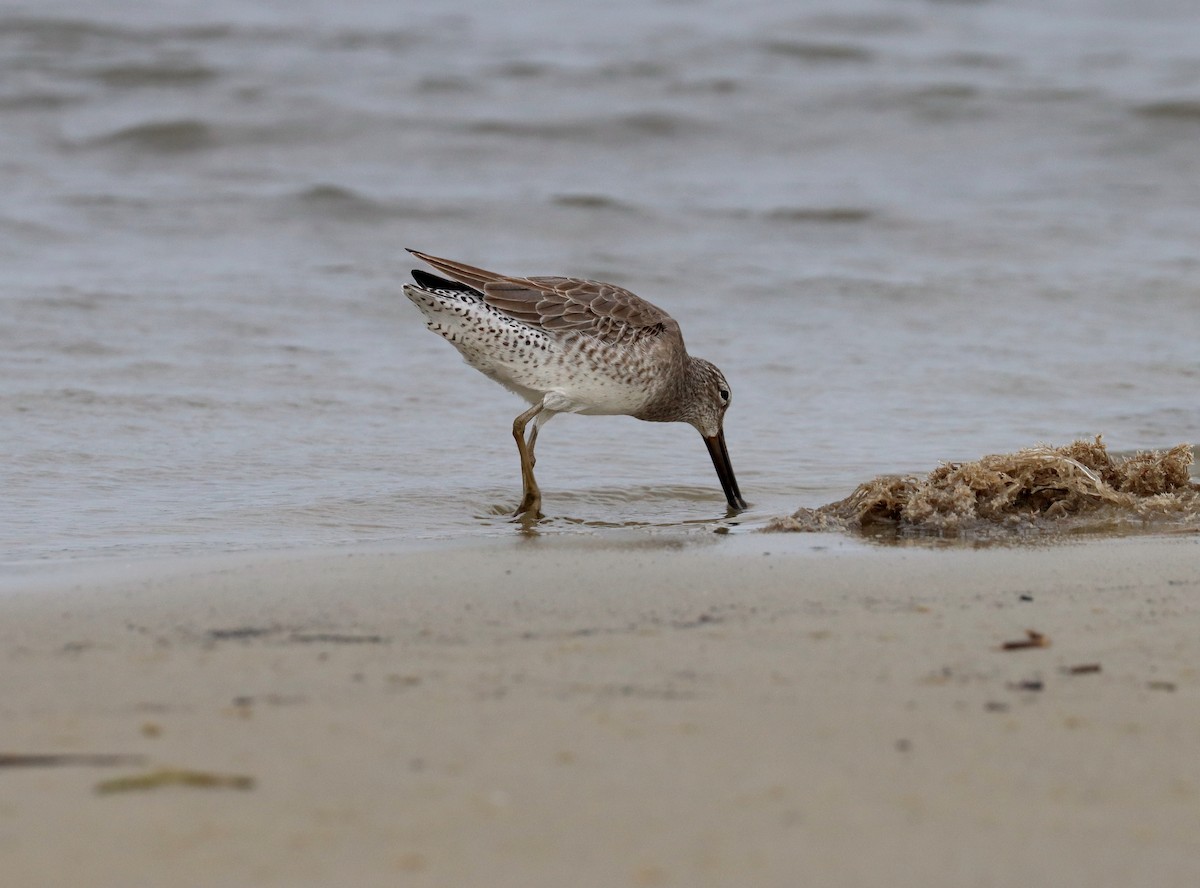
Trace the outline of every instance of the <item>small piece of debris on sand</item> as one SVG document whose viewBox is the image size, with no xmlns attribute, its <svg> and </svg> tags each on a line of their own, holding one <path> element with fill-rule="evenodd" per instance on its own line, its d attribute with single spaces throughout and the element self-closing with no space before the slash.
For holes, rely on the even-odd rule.
<svg viewBox="0 0 1200 888">
<path fill-rule="evenodd" d="M 144 774 L 106 780 L 96 784 L 95 791 L 100 794 L 109 794 L 123 792 L 147 790 L 167 786 L 183 786 L 197 788 L 223 788 L 243 790 L 250 790 L 254 788 L 254 778 L 243 775 L 229 775 L 200 771 L 177 769 L 162 769 Z"/>
<path fill-rule="evenodd" d="M 1061 670 L 1064 674 L 1077 675 L 1099 673 L 1103 670 L 1100 663 L 1089 663 L 1087 664 L 1081 664 L 1065 667 Z"/>
<path fill-rule="evenodd" d="M 1009 651 L 1037 648 L 1045 648 L 1050 646 L 1050 641 L 1048 637 L 1041 633 L 1034 630 L 1026 630 L 1026 638 L 1018 640 L 1004 642 L 1000 650 Z"/>
<path fill-rule="evenodd" d="M 1044 690 L 1044 684 L 1043 680 L 1034 679 L 1030 680 L 1024 680 L 1017 682 L 1012 682 L 1008 684 L 1008 688 L 1015 691 L 1036 692 L 1040 692 Z"/>
<path fill-rule="evenodd" d="M 144 757 L 139 755 L 117 754 L 100 754 L 78 753 L 57 754 L 35 753 L 31 754 L 17 753 L 0 753 L 0 768 L 33 768 L 78 766 L 96 767 L 132 766 L 140 764 L 144 761 Z"/>
</svg>

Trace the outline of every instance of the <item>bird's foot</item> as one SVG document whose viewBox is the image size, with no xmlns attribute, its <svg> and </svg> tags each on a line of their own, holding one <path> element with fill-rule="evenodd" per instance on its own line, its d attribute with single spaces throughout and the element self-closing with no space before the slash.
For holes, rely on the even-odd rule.
<svg viewBox="0 0 1200 888">
<path fill-rule="evenodd" d="M 541 511 L 541 499 L 540 492 L 534 492 L 526 491 L 520 505 L 514 514 L 514 518 L 538 520 L 542 519 L 544 516 Z"/>
</svg>

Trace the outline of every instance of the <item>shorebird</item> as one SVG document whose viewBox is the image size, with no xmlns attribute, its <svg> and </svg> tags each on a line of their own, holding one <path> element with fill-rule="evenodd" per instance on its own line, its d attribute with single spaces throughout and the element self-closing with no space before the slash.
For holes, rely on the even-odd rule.
<svg viewBox="0 0 1200 888">
<path fill-rule="evenodd" d="M 534 477 L 534 449 L 540 427 L 559 412 L 592 415 L 628 415 L 651 422 L 689 422 L 704 439 L 731 511 L 746 509 L 733 471 L 724 437 L 723 420 L 731 400 L 731 389 L 720 370 L 710 362 L 688 355 L 678 323 L 668 313 L 620 287 L 602 282 L 555 276 L 512 277 L 409 249 L 410 253 L 450 278 L 446 279 L 419 269 L 412 272 L 416 285 L 405 284 L 404 292 L 425 316 L 427 327 L 454 345 L 466 362 L 533 405 L 514 419 L 513 434 L 520 455 L 523 495 L 517 514 L 541 518 L 541 493 Z"/>
</svg>

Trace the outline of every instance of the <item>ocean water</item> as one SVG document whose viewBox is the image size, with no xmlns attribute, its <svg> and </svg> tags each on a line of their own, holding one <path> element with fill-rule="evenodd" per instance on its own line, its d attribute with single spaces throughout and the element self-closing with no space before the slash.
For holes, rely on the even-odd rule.
<svg viewBox="0 0 1200 888">
<path fill-rule="evenodd" d="M 940 462 L 1099 434 L 1118 452 L 1200 440 L 1200 7 L 1190 0 L 824 0 L 750 3 L 626 0 L 593 3 L 209 2 L 10 0 L 0 9 L 0 558 L 5 564 L 504 535 L 521 486 L 509 425 L 523 403 L 464 365 L 401 294 L 412 247 L 514 274 L 568 274 L 620 283 L 680 319 L 690 350 L 722 366 L 735 391 L 726 436 L 749 511 L 746 524 L 837 499 L 877 473 L 928 471 Z M 707 528 L 725 516 L 723 495 L 694 429 L 603 417 L 561 417 L 544 429 L 538 451 L 547 533 L 604 533 L 607 527 Z"/>
</svg>

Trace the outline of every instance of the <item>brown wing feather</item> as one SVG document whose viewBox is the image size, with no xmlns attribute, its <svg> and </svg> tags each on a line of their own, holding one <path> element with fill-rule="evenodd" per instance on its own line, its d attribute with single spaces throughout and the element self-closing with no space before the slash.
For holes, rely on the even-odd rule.
<svg viewBox="0 0 1200 888">
<path fill-rule="evenodd" d="M 645 337 L 678 335 L 678 324 L 664 311 L 623 288 L 605 283 L 565 277 L 511 277 L 411 250 L 409 251 L 443 273 L 480 291 L 488 304 L 522 322 L 550 332 L 583 334 L 611 343 Z"/>
</svg>

